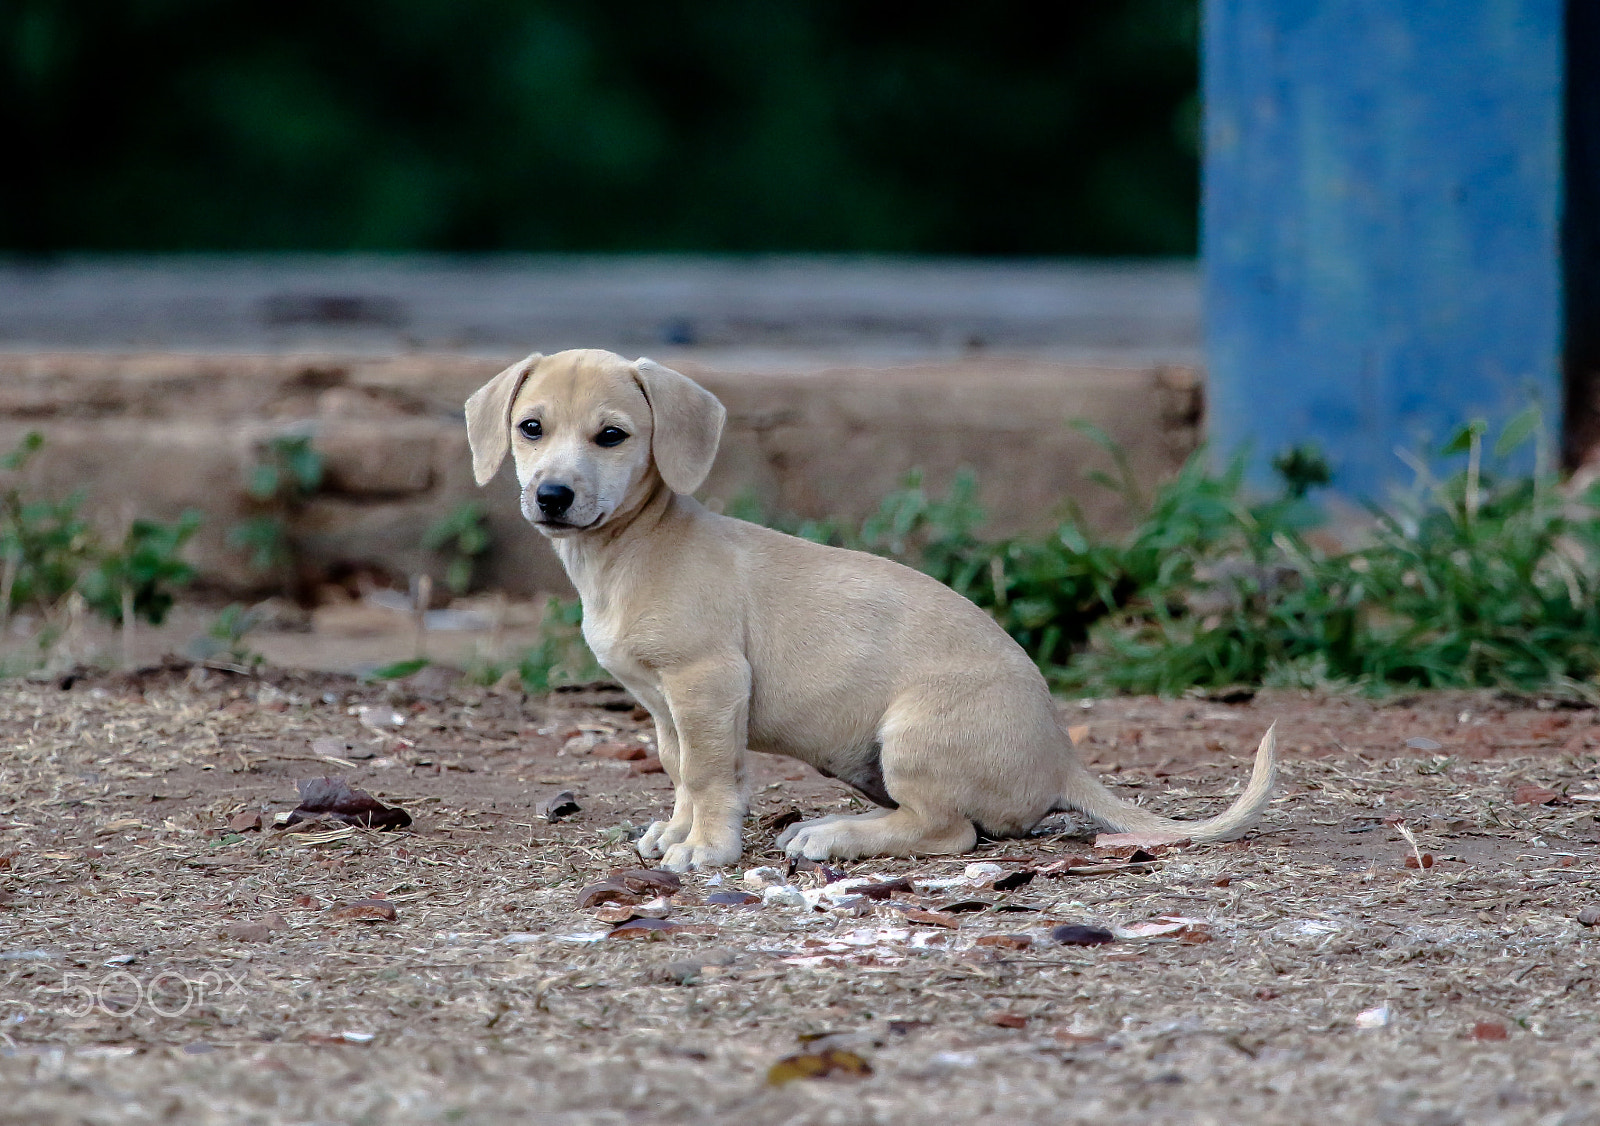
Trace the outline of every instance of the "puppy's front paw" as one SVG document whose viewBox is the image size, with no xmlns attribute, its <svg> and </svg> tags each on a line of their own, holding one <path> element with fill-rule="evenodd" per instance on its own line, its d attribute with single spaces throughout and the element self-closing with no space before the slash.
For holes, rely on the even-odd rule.
<svg viewBox="0 0 1600 1126">
<path fill-rule="evenodd" d="M 668 848 L 681 842 L 688 834 L 688 826 L 679 828 L 669 821 L 657 821 L 652 823 L 637 843 L 636 848 L 640 856 L 646 858 L 660 857 Z"/>
<path fill-rule="evenodd" d="M 688 840 L 672 845 L 665 850 L 661 864 L 662 868 L 679 873 L 733 865 L 739 860 L 742 850 L 740 841 L 736 838 L 729 842 L 712 842 Z"/>
<path fill-rule="evenodd" d="M 813 821 L 800 823 L 790 828 L 777 843 L 790 858 L 803 858 L 820 862 L 839 856 L 833 824 L 834 818 L 824 818 Z"/>
</svg>

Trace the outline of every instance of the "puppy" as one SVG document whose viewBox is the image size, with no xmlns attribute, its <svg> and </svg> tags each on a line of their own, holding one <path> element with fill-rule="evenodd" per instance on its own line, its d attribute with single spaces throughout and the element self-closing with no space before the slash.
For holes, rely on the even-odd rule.
<svg viewBox="0 0 1600 1126">
<path fill-rule="evenodd" d="M 1262 740 L 1247 789 L 1227 811 L 1210 820 L 1183 824 L 1116 799 L 1081 763 L 1061 729 L 1043 676 L 1021 647 L 979 608 L 932 578 L 882 557 L 813 543 L 711 512 L 691 498 L 711 469 L 726 415 L 720 402 L 695 382 L 646 358 L 631 362 L 607 351 L 577 350 L 530 357 L 498 374 L 466 402 L 466 419 L 476 480 L 486 485 L 510 450 L 521 489 L 521 512 L 552 544 L 582 598 L 584 637 L 599 661 L 651 712 L 663 766 L 674 787 L 673 813 L 643 834 L 638 851 L 677 872 L 735 864 L 742 852 L 745 748 L 792 756 L 849 785 L 881 807 L 865 814 L 828 816 L 794 825 L 777 840 L 789 855 L 817 860 L 966 852 L 981 831 L 995 838 L 1024 834 L 1052 810 L 1077 809 L 1112 829 L 1211 840 L 1234 838 L 1255 823 L 1272 794 L 1275 743 L 1271 729 Z"/>
</svg>

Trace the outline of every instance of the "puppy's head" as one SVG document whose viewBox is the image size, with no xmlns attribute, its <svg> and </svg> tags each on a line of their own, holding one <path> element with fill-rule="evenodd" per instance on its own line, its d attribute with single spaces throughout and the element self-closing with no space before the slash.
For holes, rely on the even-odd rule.
<svg viewBox="0 0 1600 1126">
<path fill-rule="evenodd" d="M 657 479 L 677 493 L 692 493 L 704 481 L 714 459 L 726 412 L 715 397 L 687 377 L 644 358 L 633 363 L 601 350 L 574 350 L 547 356 L 535 354 L 501 372 L 469 398 L 465 409 L 476 482 L 486 485 L 510 450 L 522 490 L 521 509 L 526 518 L 548 536 L 564 536 L 600 527 L 648 491 Z"/>
</svg>

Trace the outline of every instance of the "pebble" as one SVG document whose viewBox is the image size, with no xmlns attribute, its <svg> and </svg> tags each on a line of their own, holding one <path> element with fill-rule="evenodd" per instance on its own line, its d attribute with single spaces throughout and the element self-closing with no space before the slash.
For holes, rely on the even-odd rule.
<svg viewBox="0 0 1600 1126">
<path fill-rule="evenodd" d="M 1357 1014 L 1354 1020 L 1356 1027 L 1368 1030 L 1385 1027 L 1390 1023 L 1391 1013 L 1387 1003 L 1379 1006 L 1365 1010 Z"/>
<path fill-rule="evenodd" d="M 963 872 L 963 880 L 969 884 L 986 884 L 991 883 L 1005 874 L 1005 869 L 999 865 L 988 862 L 974 862 L 966 865 Z"/>
<path fill-rule="evenodd" d="M 1600 926 L 1600 906 L 1591 906 L 1581 909 L 1577 916 L 1577 922 L 1586 927 L 1593 927 Z"/>
<path fill-rule="evenodd" d="M 742 878 L 743 884 L 753 891 L 759 892 L 770 886 L 782 886 L 786 884 L 786 879 L 783 873 L 775 867 L 765 866 L 750 869 L 745 872 Z"/>
<path fill-rule="evenodd" d="M 787 907 L 805 908 L 809 906 L 807 899 L 802 890 L 791 885 L 767 886 L 762 893 L 763 902 L 768 905 L 775 905 Z"/>
</svg>

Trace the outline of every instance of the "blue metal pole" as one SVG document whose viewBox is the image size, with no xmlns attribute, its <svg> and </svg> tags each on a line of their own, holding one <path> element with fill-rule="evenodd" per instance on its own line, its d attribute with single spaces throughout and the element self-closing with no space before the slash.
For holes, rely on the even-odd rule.
<svg viewBox="0 0 1600 1126">
<path fill-rule="evenodd" d="M 1203 42 L 1206 136 L 1202 228 L 1210 432 L 1220 455 L 1249 443 L 1254 480 L 1265 481 L 1269 458 L 1292 445 L 1315 442 L 1332 461 L 1336 488 L 1351 497 L 1376 497 L 1411 478 L 1396 449 L 1427 453 L 1472 418 L 1503 419 L 1533 400 L 1544 406 L 1551 436 L 1560 434 L 1562 320 L 1560 255 L 1563 60 L 1561 0 L 1205 0 Z"/>
</svg>

